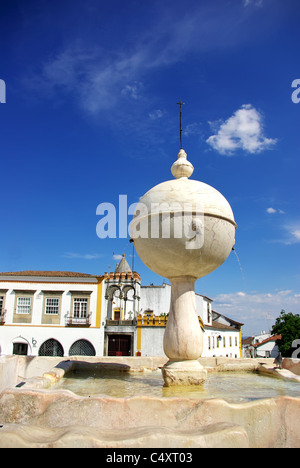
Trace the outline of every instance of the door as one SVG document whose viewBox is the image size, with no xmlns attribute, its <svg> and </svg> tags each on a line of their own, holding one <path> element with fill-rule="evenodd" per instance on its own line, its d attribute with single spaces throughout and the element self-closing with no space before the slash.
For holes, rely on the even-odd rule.
<svg viewBox="0 0 300 468">
<path fill-rule="evenodd" d="M 131 354 L 131 335 L 123 335 L 113 334 L 108 336 L 108 356 L 130 356 Z"/>
</svg>

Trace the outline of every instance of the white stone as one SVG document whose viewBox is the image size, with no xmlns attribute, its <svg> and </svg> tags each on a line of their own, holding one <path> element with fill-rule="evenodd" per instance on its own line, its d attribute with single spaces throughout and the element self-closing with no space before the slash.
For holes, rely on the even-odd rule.
<svg viewBox="0 0 300 468">
<path fill-rule="evenodd" d="M 177 386 L 200 385 L 204 383 L 207 377 L 207 370 L 196 360 L 174 361 L 171 360 L 166 363 L 162 369 L 162 373 L 164 380 L 166 387 Z"/>
<path fill-rule="evenodd" d="M 171 291 L 171 300 L 169 317 L 164 336 L 164 353 L 172 360 L 194 360 L 199 358 L 203 351 L 203 334 L 201 331 L 196 309 L 194 286 L 195 279 L 187 277 L 180 277 L 171 279 L 172 290 Z"/>
<path fill-rule="evenodd" d="M 176 179 L 164 182 L 154 187 L 143 196 L 137 206 L 130 228 L 136 250 L 142 261 L 154 272 L 170 280 L 172 289 L 169 317 L 164 337 L 164 352 L 171 361 L 162 369 L 165 385 L 187 385 L 203 383 L 207 374 L 196 360 L 201 356 L 203 349 L 203 335 L 196 312 L 194 285 L 196 279 L 205 276 L 220 266 L 228 257 L 235 243 L 235 233 L 236 225 L 231 207 L 225 198 L 215 189 L 204 183 L 188 179 L 194 170 L 192 164 L 188 162 L 186 152 L 181 148 L 177 160 L 170 170 Z"/>
<path fill-rule="evenodd" d="M 140 230 L 148 234 L 147 238 L 132 235 L 137 252 L 141 259 L 151 270 L 164 277 L 168 278 L 185 275 L 197 278 L 203 277 L 220 266 L 227 258 L 230 253 L 235 242 L 235 232 L 236 226 L 231 208 L 226 199 L 216 190 L 207 184 L 185 178 L 181 178 L 161 183 L 149 191 L 140 199 L 140 203 L 147 208 L 147 216 L 134 216 L 131 226 L 131 232 Z M 171 210 L 170 238 L 156 237 L 151 236 L 151 227 L 159 224 L 161 233 L 163 227 L 159 217 L 161 211 L 165 216 L 165 221 L 168 222 L 167 216 Z M 191 241 L 191 236 L 183 233 L 190 232 L 189 227 L 197 219 L 204 224 L 200 239 L 200 243 L 198 249 L 196 239 L 192 239 L 194 243 L 193 248 L 186 248 Z M 182 229 L 183 235 L 179 238 L 173 237 L 178 221 Z M 191 216 L 185 209 L 189 204 L 192 208 Z M 170 211 L 163 211 L 164 207 Z M 186 216 L 182 216 L 183 210 Z"/>
</svg>

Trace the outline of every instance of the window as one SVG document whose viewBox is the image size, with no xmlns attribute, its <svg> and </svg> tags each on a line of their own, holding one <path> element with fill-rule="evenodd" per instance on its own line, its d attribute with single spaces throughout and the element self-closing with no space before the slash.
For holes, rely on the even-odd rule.
<svg viewBox="0 0 300 468">
<path fill-rule="evenodd" d="M 208 348 L 210 351 L 211 347 L 211 338 L 209 335 L 208 340 Z"/>
<path fill-rule="evenodd" d="M 73 317 L 76 318 L 85 318 L 87 317 L 88 303 L 88 299 L 86 298 L 74 298 L 73 307 Z"/>
<path fill-rule="evenodd" d="M 24 343 L 14 343 L 13 346 L 13 354 L 16 355 L 27 355 L 28 349 L 28 344 Z"/>
<path fill-rule="evenodd" d="M 235 346 L 238 346 L 238 343 L 237 336 L 235 336 Z"/>
<path fill-rule="evenodd" d="M 211 321 L 211 316 L 210 307 L 210 303 L 207 302 L 207 323 L 210 323 Z"/>
<path fill-rule="evenodd" d="M 50 297 L 46 298 L 46 303 L 45 312 L 46 314 L 57 315 L 59 314 L 59 303 L 60 299 L 55 297 Z"/>
<path fill-rule="evenodd" d="M 32 319 L 32 313 L 34 305 L 34 295 L 36 291 L 32 290 L 14 290 L 15 295 L 15 299 L 13 317 L 13 323 L 31 323 Z"/>
<path fill-rule="evenodd" d="M 30 314 L 31 310 L 31 297 L 18 297 L 17 300 L 17 309 L 16 313 L 19 314 Z"/>
<path fill-rule="evenodd" d="M 230 335 L 229 340 L 229 344 L 231 348 L 232 346 L 232 338 Z"/>
<path fill-rule="evenodd" d="M 83 340 L 79 340 L 72 344 L 69 351 L 69 356 L 81 355 L 88 356 L 95 356 L 96 352 L 94 347 L 89 341 L 82 339 Z"/>
<path fill-rule="evenodd" d="M 6 290 L 0 289 L 0 323 L 3 323 L 4 318 L 5 314 L 5 304 L 6 292 L 9 290 Z"/>
<path fill-rule="evenodd" d="M 121 318 L 121 313 L 120 309 L 114 309 L 113 314 L 113 320 L 120 320 Z M 150 316 L 148 315 L 147 315 L 147 316 L 148 321 Z"/>
<path fill-rule="evenodd" d="M 57 340 L 53 339 L 49 339 L 42 344 L 39 350 L 39 356 L 58 356 L 63 357 L 64 353 L 63 347 L 62 346 Z"/>
<path fill-rule="evenodd" d="M 225 349 L 226 345 L 226 338 L 227 337 L 223 336 L 223 346 Z"/>
<path fill-rule="evenodd" d="M 0 325 L 3 325 L 5 322 L 5 318 L 4 301 L 4 296 L 0 296 Z"/>
</svg>

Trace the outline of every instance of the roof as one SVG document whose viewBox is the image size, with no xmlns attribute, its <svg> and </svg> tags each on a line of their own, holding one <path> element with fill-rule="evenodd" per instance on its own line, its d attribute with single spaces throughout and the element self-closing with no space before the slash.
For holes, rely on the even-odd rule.
<svg viewBox="0 0 300 468">
<path fill-rule="evenodd" d="M 119 264 L 117 264 L 117 266 L 115 270 L 115 273 L 130 273 L 131 271 L 131 269 L 126 259 L 125 258 L 125 253 L 124 255 L 123 253 L 122 258 Z"/>
<path fill-rule="evenodd" d="M 27 271 L 7 272 L 0 272 L 0 276 L 28 276 L 49 277 L 91 277 L 95 278 L 97 275 L 76 272 L 64 271 L 45 271 L 25 270 Z"/>
<path fill-rule="evenodd" d="M 212 323 L 212 325 L 206 325 L 205 323 L 205 328 L 215 329 L 220 330 L 227 330 L 236 331 L 234 332 L 240 331 L 235 327 L 226 325 L 219 322 L 213 320 Z"/>
<path fill-rule="evenodd" d="M 250 345 L 252 345 L 252 340 L 253 342 L 254 337 L 250 336 L 250 337 L 245 338 L 242 340 L 242 344 L 245 346 Z"/>
<path fill-rule="evenodd" d="M 259 343 L 253 344 L 253 347 L 257 348 L 258 347 L 268 342 L 273 341 L 281 340 L 282 339 L 282 335 L 274 335 L 266 339 Z"/>
<path fill-rule="evenodd" d="M 219 317 L 221 316 L 225 318 L 225 319 L 229 321 L 233 324 L 235 324 L 239 326 L 243 326 L 244 324 L 245 323 L 238 322 L 226 316 L 225 315 L 215 311 L 214 309 L 212 312 L 212 313 L 218 315 Z"/>
</svg>

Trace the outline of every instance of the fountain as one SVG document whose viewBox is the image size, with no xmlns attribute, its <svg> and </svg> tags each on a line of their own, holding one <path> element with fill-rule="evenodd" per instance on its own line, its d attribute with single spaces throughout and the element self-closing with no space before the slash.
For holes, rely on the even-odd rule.
<svg viewBox="0 0 300 468">
<path fill-rule="evenodd" d="M 300 389 L 300 361 L 284 363 L 285 369 L 274 370 L 273 359 L 201 358 L 203 343 L 203 325 L 196 313 L 194 287 L 195 281 L 216 269 L 226 260 L 234 245 L 236 225 L 230 205 L 218 191 L 206 184 L 189 179 L 194 169 L 181 145 L 177 160 L 171 168 L 174 179 L 160 184 L 148 191 L 140 200 L 131 224 L 131 234 L 137 252 L 144 263 L 155 272 L 170 279 L 172 289 L 169 317 L 164 337 L 164 350 L 167 357 L 94 357 L 72 356 L 71 360 L 58 357 L 0 356 L 0 447 L 62 447 L 141 448 L 188 448 L 299 447 Z M 68 385 L 72 379 L 72 372 L 76 374 L 84 373 L 79 389 Z M 257 372 L 284 380 L 275 383 L 269 376 L 263 384 Z M 98 381 L 92 379 L 99 372 Z"/>
<path fill-rule="evenodd" d="M 207 373 L 198 360 L 203 352 L 203 337 L 204 329 L 196 311 L 194 285 L 196 280 L 208 274 L 217 268 L 227 259 L 234 245 L 236 225 L 231 207 L 225 198 L 214 188 L 204 183 L 189 179 L 195 169 L 187 159 L 187 154 L 181 146 L 177 160 L 170 169 L 175 179 L 161 183 L 149 190 L 140 200 L 136 208 L 130 228 L 136 251 L 143 262 L 154 272 L 168 279 L 171 283 L 171 300 L 169 316 L 164 336 L 164 351 L 169 360 L 162 369 L 165 385 L 196 385 L 205 382 Z"/>
<path fill-rule="evenodd" d="M 7 356 L 0 358 L 0 414 L 0 447 L 30 447 L 35 448 L 60 447 L 145 448 L 236 448 L 299 447 L 300 433 L 299 427 L 300 409 L 299 387 L 300 375 L 300 359 L 295 363 L 284 361 L 284 369 L 273 370 L 272 359 L 199 358 L 201 362 L 209 371 L 208 377 L 203 385 L 176 386 L 164 387 L 159 367 L 166 362 L 166 358 L 140 357 L 74 357 L 70 360 L 54 357 Z M 75 373 L 76 387 L 70 386 L 73 371 Z M 278 379 L 256 375 L 257 372 L 277 377 Z M 286 369 L 292 367 L 294 373 Z"/>
</svg>

